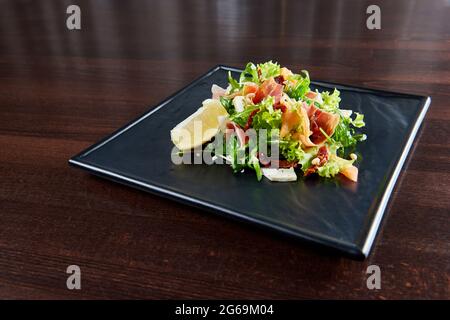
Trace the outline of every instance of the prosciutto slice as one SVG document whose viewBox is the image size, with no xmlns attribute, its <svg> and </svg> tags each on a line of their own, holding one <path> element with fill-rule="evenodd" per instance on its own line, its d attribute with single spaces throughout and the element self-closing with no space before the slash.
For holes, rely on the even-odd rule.
<svg viewBox="0 0 450 320">
<path fill-rule="evenodd" d="M 218 99 L 223 96 L 226 95 L 226 89 L 223 88 L 215 84 L 213 84 L 211 88 L 212 98 L 213 99 Z"/>
<path fill-rule="evenodd" d="M 342 170 L 341 171 L 340 173 L 352 181 L 357 182 L 358 180 L 358 168 L 352 165 Z"/>
<path fill-rule="evenodd" d="M 244 131 L 240 126 L 235 123 L 231 121 L 229 121 L 226 126 L 227 127 L 226 134 L 226 135 L 227 140 L 231 135 L 234 131 L 235 132 L 241 146 L 244 146 L 247 140 L 247 137 Z"/>
<path fill-rule="evenodd" d="M 309 121 L 308 116 L 304 108 L 300 108 L 298 109 L 290 110 L 286 110 L 282 115 L 282 124 L 280 132 L 280 136 L 283 138 L 289 134 L 291 134 L 293 139 L 301 141 L 303 145 L 307 147 L 312 147 L 316 145 L 309 138 L 311 134 Z"/>
<path fill-rule="evenodd" d="M 326 146 L 321 146 L 323 147 L 320 147 L 316 156 L 316 158 L 318 161 L 319 162 L 314 165 L 313 165 L 304 172 L 304 176 L 307 176 L 311 174 L 316 172 L 319 167 L 324 165 L 328 160 L 329 158 L 329 154 L 328 150 Z"/>
<path fill-rule="evenodd" d="M 279 103 L 283 92 L 283 86 L 282 84 L 278 84 L 274 79 L 275 78 L 270 78 L 262 83 L 258 90 L 257 90 L 253 99 L 253 102 L 256 104 L 262 101 L 265 97 L 269 96 L 273 96 L 274 98 L 274 103 L 277 104 Z"/>
<path fill-rule="evenodd" d="M 313 105 L 306 108 L 309 119 L 310 125 L 310 129 L 312 133 L 310 140 L 315 144 L 319 144 L 323 142 L 327 139 L 325 135 L 321 132 L 320 127 L 330 138 L 333 134 L 335 129 L 339 122 L 339 115 L 334 114 L 321 110 L 317 108 Z"/>
</svg>

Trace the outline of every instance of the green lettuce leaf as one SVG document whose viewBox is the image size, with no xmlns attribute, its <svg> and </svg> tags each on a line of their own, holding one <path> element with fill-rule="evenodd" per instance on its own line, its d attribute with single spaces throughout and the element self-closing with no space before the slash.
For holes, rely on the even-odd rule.
<svg viewBox="0 0 450 320">
<path fill-rule="evenodd" d="M 277 110 L 273 112 L 265 111 L 259 112 L 253 117 L 252 126 L 255 129 L 277 129 L 281 128 L 281 119 L 282 115 L 280 110 Z"/>
<path fill-rule="evenodd" d="M 249 117 L 251 113 L 255 110 L 259 109 L 259 106 L 257 105 L 248 105 L 250 106 L 246 106 L 245 108 L 242 112 L 234 113 L 234 114 L 230 116 L 230 120 L 234 122 L 243 128 L 247 123 Z"/>
<path fill-rule="evenodd" d="M 260 76 L 259 78 L 261 82 L 271 77 L 275 77 L 279 75 L 280 75 L 280 71 L 281 69 L 279 64 L 271 61 L 264 63 L 256 65 L 260 72 Z"/>
<path fill-rule="evenodd" d="M 325 111 L 333 113 L 337 113 L 339 109 L 339 104 L 341 100 L 340 96 L 340 92 L 336 89 L 334 89 L 333 93 L 329 94 L 331 93 L 327 91 L 322 92 L 321 94 L 323 102 L 320 106 L 321 109 Z"/>
<path fill-rule="evenodd" d="M 231 92 L 234 92 L 240 90 L 242 86 L 241 85 L 240 83 L 233 78 L 230 71 L 228 73 L 228 81 L 231 87 Z"/>
<path fill-rule="evenodd" d="M 317 169 L 317 174 L 318 172 L 319 176 L 326 177 L 328 178 L 333 177 L 339 173 L 339 172 L 347 167 L 351 166 L 353 164 L 354 160 L 347 160 L 331 154 L 330 158 L 325 165 L 322 166 Z"/>
<path fill-rule="evenodd" d="M 317 152 L 316 148 L 311 148 L 307 152 L 302 149 L 298 141 L 284 139 L 279 141 L 279 149 L 280 153 L 286 160 L 291 161 L 298 161 L 301 167 L 304 172 L 310 165 L 311 160 Z"/>
<path fill-rule="evenodd" d="M 357 128 L 360 128 L 365 126 L 364 117 L 364 115 L 359 113 L 355 112 L 356 116 L 355 119 L 351 120 L 352 125 Z"/>
<path fill-rule="evenodd" d="M 225 147 L 223 151 L 225 157 L 228 161 L 233 170 L 234 173 L 240 172 L 244 169 L 248 168 L 254 170 L 256 174 L 258 181 L 262 179 L 262 172 L 257 154 L 258 154 L 258 150 L 256 146 L 254 147 L 248 152 L 248 145 L 241 146 L 237 137 L 232 135 L 225 143 Z"/>
<path fill-rule="evenodd" d="M 235 113 L 236 111 L 231 99 L 226 98 L 222 96 L 221 98 L 220 96 L 220 101 L 223 107 L 225 108 L 229 115 L 231 115 Z"/>
<path fill-rule="evenodd" d="M 251 113 L 256 110 L 260 110 L 254 115 L 252 123 L 252 128 L 257 129 L 264 128 L 268 129 L 275 128 L 279 128 L 281 125 L 281 113 L 277 111 L 276 113 L 273 109 L 274 98 L 271 96 L 267 96 L 263 101 L 258 104 L 254 105 L 247 105 L 243 111 L 238 113 L 234 113 L 230 118 L 231 121 L 233 121 L 243 128 L 246 124 Z M 264 121 L 266 120 L 272 123 L 270 126 L 268 123 L 263 123 L 260 121 Z M 260 113 L 266 113 L 266 115 L 260 115 Z M 254 122 L 256 116 L 256 123 Z M 259 127 L 263 125 L 265 127 Z"/>
<path fill-rule="evenodd" d="M 285 91 L 289 97 L 298 100 L 302 100 L 304 99 L 304 95 L 309 91 L 310 91 L 309 84 L 310 86 L 310 80 L 309 75 L 307 71 L 303 70 L 300 74 L 296 74 L 289 76 L 287 80 L 292 80 L 296 82 L 296 84 L 294 85 L 288 83 L 285 88 Z"/>
<path fill-rule="evenodd" d="M 253 63 L 249 62 L 246 66 L 244 70 L 241 74 L 239 79 L 239 83 L 242 84 L 246 82 L 253 82 L 259 84 L 259 79 L 258 75 L 257 68 Z"/>
<path fill-rule="evenodd" d="M 245 146 L 241 146 L 239 141 L 237 137 L 236 136 L 232 136 L 224 143 L 226 143 L 225 152 L 226 157 L 230 164 L 234 172 L 238 172 L 245 168 L 246 167 L 245 150 Z"/>
<path fill-rule="evenodd" d="M 362 134 L 356 133 L 355 127 L 360 128 L 365 125 L 362 114 L 356 113 L 356 117 L 353 121 L 350 117 L 340 116 L 340 120 L 338 124 L 332 137 L 334 141 L 340 144 L 343 149 L 351 149 L 355 147 L 357 143 L 366 139 L 366 135 Z M 338 153 L 339 156 L 345 156 L 345 150 L 339 150 Z"/>
<path fill-rule="evenodd" d="M 274 110 L 273 108 L 274 98 L 271 96 L 265 98 L 262 102 L 257 105 L 259 108 L 259 112 L 254 115 L 252 123 L 252 128 L 257 129 L 281 129 L 281 119 L 282 115 L 281 110 Z"/>
<path fill-rule="evenodd" d="M 262 178 L 262 171 L 261 169 L 259 160 L 257 156 L 258 151 L 257 146 L 250 151 L 249 156 L 247 163 L 248 167 L 253 169 L 256 173 L 257 179 L 259 182 Z"/>
</svg>

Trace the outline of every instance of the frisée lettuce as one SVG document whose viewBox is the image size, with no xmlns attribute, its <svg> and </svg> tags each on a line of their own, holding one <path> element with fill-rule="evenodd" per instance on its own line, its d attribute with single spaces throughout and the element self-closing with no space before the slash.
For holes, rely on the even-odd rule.
<svg viewBox="0 0 450 320">
<path fill-rule="evenodd" d="M 360 130 L 365 126 L 363 114 L 342 108 L 342 100 L 339 90 L 321 91 L 312 87 L 309 74 L 305 69 L 296 73 L 274 61 L 256 64 L 250 61 L 236 79 L 228 72 L 228 88 L 223 88 L 213 85 L 213 97 L 225 109 L 228 116 L 218 132 L 222 139 L 217 139 L 222 144 L 220 148 L 213 148 L 216 157 L 226 160 L 235 173 L 249 169 L 255 172 L 257 179 L 261 181 L 264 171 L 270 172 L 271 181 L 292 181 L 292 172 L 289 173 L 289 179 L 276 178 L 274 170 L 267 170 L 263 168 L 294 168 L 305 176 L 316 175 L 327 178 L 331 178 L 340 175 L 356 182 L 358 178 L 358 170 L 355 163 L 358 158 L 354 152 L 357 145 L 368 137 Z M 271 146 L 262 150 L 259 143 L 253 143 L 248 134 L 250 128 L 260 142 L 262 138 Z M 275 153 L 275 146 L 279 152 Z M 271 155 L 276 154 L 276 159 Z"/>
</svg>

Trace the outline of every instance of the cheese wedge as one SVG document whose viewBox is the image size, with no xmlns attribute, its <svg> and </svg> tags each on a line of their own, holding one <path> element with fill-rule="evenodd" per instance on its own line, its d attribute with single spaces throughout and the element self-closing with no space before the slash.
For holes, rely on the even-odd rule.
<svg viewBox="0 0 450 320">
<path fill-rule="evenodd" d="M 287 168 L 262 168 L 262 171 L 263 175 L 271 181 L 278 182 L 284 182 L 295 181 L 297 180 L 297 176 L 293 168 L 285 169 Z"/>
</svg>

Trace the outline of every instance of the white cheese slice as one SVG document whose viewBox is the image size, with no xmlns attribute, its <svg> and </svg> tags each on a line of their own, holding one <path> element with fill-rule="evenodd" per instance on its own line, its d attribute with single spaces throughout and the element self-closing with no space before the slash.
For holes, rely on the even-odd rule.
<svg viewBox="0 0 450 320">
<path fill-rule="evenodd" d="M 245 103 L 244 98 L 245 100 L 244 96 L 237 96 L 233 98 L 232 102 L 237 112 L 241 112 L 244 111 Z"/>
<path fill-rule="evenodd" d="M 262 171 L 263 175 L 271 181 L 284 182 L 292 181 L 296 181 L 297 177 L 293 168 L 286 169 L 284 168 L 276 169 L 278 168 L 262 168 Z"/>
</svg>

